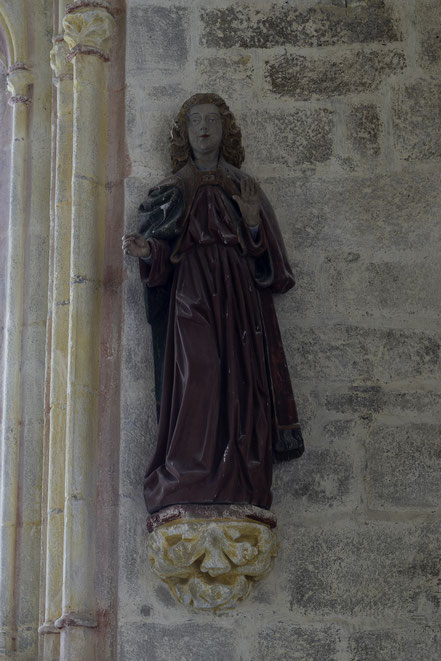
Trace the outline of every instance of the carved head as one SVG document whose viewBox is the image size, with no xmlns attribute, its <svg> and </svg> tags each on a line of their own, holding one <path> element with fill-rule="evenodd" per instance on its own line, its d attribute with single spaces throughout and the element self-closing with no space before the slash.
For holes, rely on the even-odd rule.
<svg viewBox="0 0 441 661">
<path fill-rule="evenodd" d="M 220 153 L 227 162 L 239 168 L 244 160 L 244 151 L 242 144 L 241 132 L 232 113 L 223 99 L 215 94 L 207 93 L 194 95 L 184 102 L 175 120 L 171 131 L 170 146 L 172 165 L 172 171 L 176 172 L 184 166 L 192 154 L 188 133 L 188 118 L 192 107 L 209 104 L 215 105 L 219 110 L 222 123 L 222 138 L 220 148 Z"/>
<path fill-rule="evenodd" d="M 277 549 L 276 533 L 263 523 L 247 520 L 190 519 L 190 520 L 166 523 L 157 527 L 149 536 L 149 558 L 152 568 L 159 577 L 166 582 L 175 598 L 182 604 L 200 610 L 222 611 L 232 608 L 249 594 L 252 584 L 264 577 L 269 570 Z"/>
</svg>

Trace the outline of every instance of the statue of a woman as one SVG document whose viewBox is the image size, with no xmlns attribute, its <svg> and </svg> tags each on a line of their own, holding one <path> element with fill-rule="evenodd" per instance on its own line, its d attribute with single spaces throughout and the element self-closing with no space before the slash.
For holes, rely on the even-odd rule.
<svg viewBox="0 0 441 661">
<path fill-rule="evenodd" d="M 141 209 L 141 231 L 123 236 L 123 251 L 128 255 L 139 257 L 146 296 L 147 316 L 152 328 L 159 421 L 157 448 L 146 473 L 144 490 L 148 512 L 155 512 L 168 505 L 189 503 L 248 504 L 269 508 L 271 501 L 272 460 L 296 458 L 304 451 L 302 438 L 272 298 L 272 293 L 284 293 L 295 284 L 278 226 L 269 202 L 255 181 L 240 170 L 244 157 L 239 127 L 225 102 L 215 94 L 196 94 L 183 104 L 172 129 L 171 154 L 174 174 L 151 190 Z"/>
</svg>

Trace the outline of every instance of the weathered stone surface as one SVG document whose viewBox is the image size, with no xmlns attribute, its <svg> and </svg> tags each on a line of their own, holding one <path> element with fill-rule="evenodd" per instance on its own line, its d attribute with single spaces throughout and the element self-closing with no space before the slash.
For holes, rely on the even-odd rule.
<svg viewBox="0 0 441 661">
<path fill-rule="evenodd" d="M 236 634 L 233 630 L 199 621 L 186 623 L 170 622 L 170 625 L 141 622 L 125 624 L 120 630 L 118 638 L 119 646 L 118 661 L 132 661 L 136 659 L 148 659 L 148 661 L 181 661 L 185 659 L 193 661 L 231 661 L 239 661 L 240 657 L 237 648 Z"/>
<path fill-rule="evenodd" d="M 130 72 L 142 72 L 153 69 L 172 70 L 177 68 L 181 69 L 185 64 L 188 53 L 188 10 L 182 7 L 141 6 L 143 7 L 129 7 L 127 18 L 127 58 Z"/>
<path fill-rule="evenodd" d="M 384 0 L 370 0 L 362 3 L 351 3 L 347 8 L 345 3 L 319 3 L 315 6 L 304 9 L 287 5 L 267 4 L 256 7 L 246 5 L 202 10 L 201 15 L 203 26 L 201 41 L 206 47 L 229 48 L 237 47 L 246 48 L 266 48 L 289 45 L 301 47 L 312 47 L 342 44 L 396 41 L 400 39 L 400 30 L 390 8 L 386 6 Z"/>
<path fill-rule="evenodd" d="M 374 262 L 365 259 L 359 252 L 330 250 L 327 256 L 299 253 L 288 239 L 288 252 L 296 279 L 296 288 L 286 296 L 280 297 L 278 308 L 281 325 L 288 325 L 300 319 L 305 320 L 318 314 L 323 318 L 345 320 L 350 314 L 352 323 L 369 323 L 375 318 L 384 323 L 410 324 L 417 327 L 423 320 L 433 328 L 438 326 L 441 315 L 438 284 L 441 280 L 441 267 L 437 260 L 422 253 L 419 259 L 415 250 L 411 263 L 407 254 L 404 260 L 400 255 L 393 261 L 382 261 L 378 253 Z M 385 250 L 384 260 L 388 260 L 390 256 Z"/>
<path fill-rule="evenodd" d="M 293 508 L 334 508 L 346 503 L 355 489 L 351 455 L 347 453 L 331 448 L 317 448 L 309 446 L 302 457 L 297 460 L 275 465 L 273 477 L 273 504 L 276 508 L 281 505 L 291 503 Z"/>
<path fill-rule="evenodd" d="M 423 68 L 435 73 L 440 73 L 441 69 L 441 15 L 440 6 L 438 0 L 420 0 L 413 8 L 417 35 L 417 48 L 418 62 Z"/>
<path fill-rule="evenodd" d="M 338 643 L 339 637 L 339 631 L 334 627 L 316 627 L 316 628 L 293 626 L 284 622 L 278 622 L 276 626 L 266 627 L 259 632 L 258 639 L 253 645 L 249 659 L 256 661 L 305 661 L 339 661 Z"/>
<path fill-rule="evenodd" d="M 441 282 L 441 265 L 438 261 L 428 260 L 426 256 L 417 261 L 416 254 L 411 263 L 400 261 L 391 261 L 365 262 L 358 253 L 339 254 L 330 253 L 323 261 L 318 270 L 317 276 L 320 293 L 319 309 L 326 315 L 356 312 L 369 318 L 379 315 L 388 318 L 398 315 L 410 317 L 416 316 L 435 320 L 441 318 L 441 308 L 439 304 L 439 282 Z"/>
<path fill-rule="evenodd" d="M 149 559 L 152 569 L 169 587 L 176 600 L 188 608 L 200 611 L 222 612 L 234 608 L 248 596 L 255 581 L 262 579 L 269 571 L 277 551 L 277 540 L 275 531 L 260 521 L 237 517 L 234 505 L 230 515 L 225 511 L 225 518 L 219 519 L 207 517 L 175 520 L 157 525 L 149 534 Z"/>
<path fill-rule="evenodd" d="M 366 251 L 373 251 L 375 255 L 380 248 L 385 251 L 416 250 L 427 252 L 428 247 L 438 245 L 441 240 L 441 227 L 439 220 L 441 209 L 441 175 L 438 169 L 419 173 L 412 169 L 404 169 L 398 174 L 382 174 L 365 177 L 333 177 L 326 179 L 321 177 L 271 178 L 262 182 L 263 188 L 273 203 L 284 232 L 284 237 L 291 255 L 300 250 L 311 249 L 305 258 L 315 259 L 317 251 L 340 250 L 360 254 L 360 245 Z"/>
<path fill-rule="evenodd" d="M 171 168 L 170 162 L 168 138 L 173 119 L 178 109 L 177 106 L 173 112 L 151 111 L 146 104 L 139 102 L 136 94 L 127 106 L 127 137 L 133 169 L 139 173 L 144 169 L 150 172 L 152 161 L 156 163 L 158 169 L 163 172 L 162 179 Z M 146 181 L 146 193 L 152 185 L 160 182 L 156 181 Z"/>
<path fill-rule="evenodd" d="M 300 417 L 303 433 L 307 435 L 311 434 L 311 430 L 318 413 L 318 396 L 316 392 L 308 392 L 303 389 L 301 384 L 292 380 L 293 388 L 294 388 L 296 401 L 299 411 L 301 411 Z"/>
<path fill-rule="evenodd" d="M 352 419 L 336 419 L 324 424 L 320 437 L 320 439 L 324 444 L 328 444 L 331 446 L 341 446 L 345 448 L 349 446 L 356 448 L 358 443 L 357 442 L 360 432 L 358 420 Z"/>
<path fill-rule="evenodd" d="M 238 103 L 245 93 L 249 94 L 253 94 L 253 85 L 255 74 L 253 62 L 251 55 L 246 54 L 241 56 L 232 57 L 220 56 L 199 58 L 196 62 L 196 69 L 199 88 L 202 90 L 210 90 L 224 97 L 232 109 Z"/>
<path fill-rule="evenodd" d="M 413 614 L 428 618 L 437 617 L 439 605 L 439 524 L 396 524 L 392 526 L 389 522 L 366 522 L 362 524 L 315 529 L 310 526 L 306 535 L 304 528 L 293 524 L 291 554 L 295 561 L 287 565 L 283 581 L 287 576 L 291 609 L 297 613 L 329 615 L 336 612 L 354 617 L 362 615 L 383 619 Z"/>
<path fill-rule="evenodd" d="M 141 494 L 139 490 L 136 498 L 120 497 L 119 510 L 120 517 L 119 534 L 124 541 L 120 549 L 120 558 L 118 564 L 119 605 L 124 611 L 126 619 L 133 619 L 138 617 L 139 605 L 145 604 L 146 598 L 152 596 L 152 591 L 157 580 L 149 571 L 147 542 L 148 534 L 145 526 L 146 512 Z M 156 603 L 156 612 L 160 612 L 160 605 Z M 172 608 L 175 613 L 174 604 L 169 604 L 168 608 Z M 140 567 L 145 567 L 145 571 L 140 571 Z"/>
<path fill-rule="evenodd" d="M 393 507 L 404 508 L 434 508 L 439 507 L 441 487 L 441 426 L 415 423 L 407 425 L 403 424 L 396 426 L 378 424 L 372 428 L 367 446 L 367 478 L 368 504 L 373 509 Z"/>
<path fill-rule="evenodd" d="M 380 152 L 382 128 L 382 123 L 377 106 L 370 104 L 361 104 L 352 106 L 350 110 L 347 123 L 349 139 L 354 150 L 362 156 L 377 156 Z"/>
<path fill-rule="evenodd" d="M 399 156 L 406 160 L 423 160 L 441 157 L 441 123 L 439 119 L 441 112 L 441 84 L 424 80 L 418 80 L 408 83 L 403 83 L 394 88 L 392 111 L 394 142 Z"/>
<path fill-rule="evenodd" d="M 325 98 L 376 90 L 389 75 L 404 70 L 406 66 L 404 53 L 396 50 L 361 50 L 354 52 L 346 52 L 342 54 L 332 55 L 327 54 L 317 57 L 311 57 L 295 54 L 285 54 L 266 61 L 265 78 L 268 84 L 268 89 L 278 95 L 291 97 L 301 100 L 309 100 L 314 97 Z"/>
<path fill-rule="evenodd" d="M 378 379 L 384 383 L 418 377 L 440 377 L 440 338 L 437 334 L 396 329 L 375 329 L 352 326 L 335 326 L 316 328 L 286 328 L 282 330 L 288 355 L 293 357 L 292 372 L 296 378 L 333 380 L 331 381 L 373 380 Z"/>
<path fill-rule="evenodd" d="M 258 164 L 279 164 L 291 167 L 302 164 L 312 164 L 329 160 L 332 154 L 333 113 L 326 109 L 298 109 L 287 112 L 258 112 L 236 113 L 243 133 L 246 152 L 246 167 L 250 165 L 252 170 Z"/>
<path fill-rule="evenodd" d="M 430 626 L 425 627 L 419 626 L 414 623 L 409 623 L 394 630 L 386 630 L 362 631 L 351 634 L 349 641 L 350 661 L 410 661 L 414 659 L 424 659 L 428 661 L 434 661 L 441 657 L 441 643 L 438 632 Z"/>
<path fill-rule="evenodd" d="M 389 391 L 377 385 L 368 385 L 364 386 L 352 386 L 349 390 L 343 389 L 334 390 L 331 394 L 326 394 L 325 405 L 327 410 L 343 413 L 383 413 L 398 415 L 404 413 L 416 416 L 424 414 L 424 418 L 439 418 L 439 412 L 441 405 L 441 394 L 436 392 L 414 391 Z"/>
</svg>

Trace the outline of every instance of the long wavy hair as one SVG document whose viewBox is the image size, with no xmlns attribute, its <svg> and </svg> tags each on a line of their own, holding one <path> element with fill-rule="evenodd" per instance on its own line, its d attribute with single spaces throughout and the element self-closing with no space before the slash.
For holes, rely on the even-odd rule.
<svg viewBox="0 0 441 661">
<path fill-rule="evenodd" d="M 219 109 L 222 122 L 222 139 L 220 152 L 224 159 L 235 167 L 240 168 L 245 156 L 242 141 L 241 131 L 235 120 L 234 116 L 225 102 L 220 96 L 210 93 L 203 93 L 194 95 L 183 103 L 173 124 L 170 136 L 170 150 L 172 165 L 172 172 L 174 173 L 181 169 L 192 155 L 191 147 L 189 142 L 187 126 L 187 114 L 193 106 L 203 104 L 215 104 Z"/>
</svg>

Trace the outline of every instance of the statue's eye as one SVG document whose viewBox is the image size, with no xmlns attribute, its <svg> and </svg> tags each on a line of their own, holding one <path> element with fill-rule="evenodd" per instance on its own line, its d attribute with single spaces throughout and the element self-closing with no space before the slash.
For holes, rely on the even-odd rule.
<svg viewBox="0 0 441 661">
<path fill-rule="evenodd" d="M 193 125 L 198 125 L 201 121 L 201 116 L 199 115 L 192 115 L 190 118 L 190 123 Z"/>
</svg>

